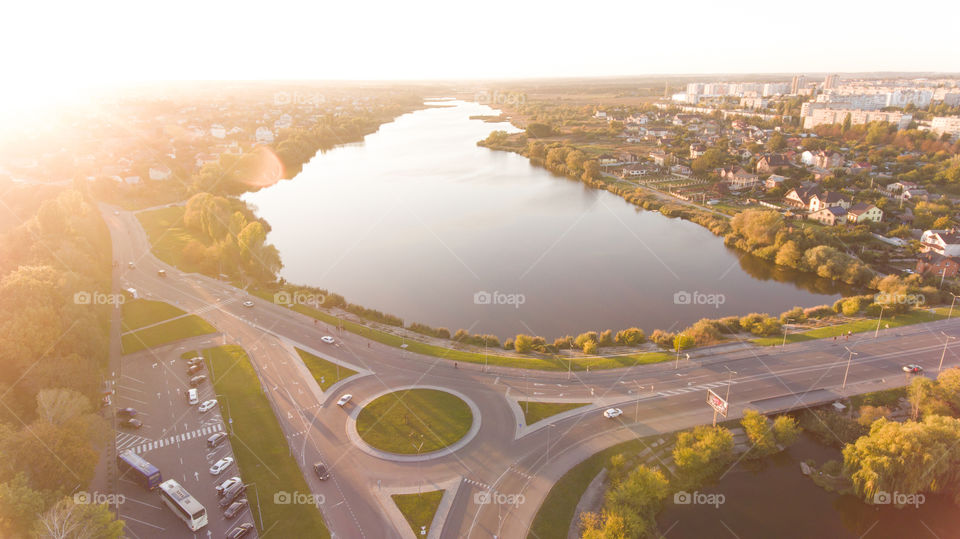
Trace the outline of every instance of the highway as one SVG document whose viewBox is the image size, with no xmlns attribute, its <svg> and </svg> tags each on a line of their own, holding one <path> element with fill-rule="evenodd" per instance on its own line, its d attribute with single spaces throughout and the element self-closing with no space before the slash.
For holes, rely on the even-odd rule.
<svg viewBox="0 0 960 539">
<path fill-rule="evenodd" d="M 169 302 L 210 322 L 221 334 L 214 344 L 237 343 L 247 350 L 312 493 L 324 496 L 320 508 L 328 525 L 337 537 L 413 537 L 409 527 L 392 507 L 390 493 L 444 488 L 448 495 L 441 507 L 442 528 L 431 530 L 430 537 L 523 537 L 551 485 L 574 465 L 599 450 L 620 442 L 711 422 L 714 413 L 706 404 L 707 389 L 730 396 L 730 418 L 737 418 L 747 407 L 773 412 L 908 383 L 902 364 L 918 363 L 933 377 L 943 354 L 945 367 L 958 365 L 959 338 L 946 342 L 943 333 L 960 338 L 960 327 L 955 319 L 942 321 L 861 334 L 846 339 L 802 342 L 781 347 L 722 346 L 691 352 L 691 359 L 615 370 L 573 373 L 532 371 L 452 362 L 402 351 L 347 333 L 208 277 L 181 272 L 152 256 L 146 236 L 133 213 L 102 207 L 113 241 L 115 258 L 120 265 L 116 288 L 134 287 L 143 297 Z M 396 460 L 365 449 L 350 434 L 350 426 L 363 402 L 386 391 L 409 386 L 434 386 L 463 394 L 479 411 L 479 428 L 458 450 Z M 322 392 L 294 351 L 295 346 L 359 372 Z M 525 425 L 516 399 L 592 403 L 532 426 Z M 333 477 L 321 483 L 309 467 L 319 459 L 328 464 Z M 603 408 L 622 407 L 624 415 L 612 420 L 601 417 Z M 184 380 L 170 376 L 164 382 L 173 396 Z M 342 393 L 353 393 L 353 402 L 342 409 L 334 404 Z M 321 342 L 324 334 L 336 337 L 336 346 Z M 848 347 L 856 353 L 846 374 Z M 491 498 L 476 495 L 488 492 L 503 495 Z M 503 498 L 523 503 L 495 503 Z M 175 351 L 185 346 L 174 342 Z"/>
</svg>

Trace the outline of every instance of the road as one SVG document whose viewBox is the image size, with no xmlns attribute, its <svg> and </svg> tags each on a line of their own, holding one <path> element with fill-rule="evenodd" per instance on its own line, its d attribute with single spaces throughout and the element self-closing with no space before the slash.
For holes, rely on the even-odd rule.
<svg viewBox="0 0 960 539">
<path fill-rule="evenodd" d="M 449 497 L 442 529 L 431 530 L 432 537 L 523 537 L 551 485 L 571 467 L 597 451 L 619 442 L 711 422 L 712 412 L 705 403 L 707 389 L 730 394 L 730 418 L 737 418 L 747 406 L 769 411 L 799 407 L 852 394 L 902 385 L 909 379 L 899 368 L 906 363 L 919 363 L 932 376 L 943 353 L 945 366 L 958 365 L 958 339 L 947 342 L 941 332 L 960 338 L 960 325 L 954 320 L 883 330 L 838 340 L 811 341 L 779 347 L 720 347 L 695 352 L 690 360 L 587 373 L 543 372 L 453 363 L 441 359 L 404 352 L 332 328 L 282 306 L 253 297 L 225 283 L 207 277 L 180 272 L 155 258 L 134 214 L 105 207 L 104 215 L 114 240 L 114 254 L 123 269 L 119 286 L 135 288 L 147 298 L 166 301 L 206 319 L 229 341 L 243 345 L 256 368 L 269 399 L 313 493 L 323 495 L 321 510 L 330 529 L 339 537 L 412 537 L 412 532 L 391 508 L 389 493 L 446 488 Z M 385 458 L 366 451 L 350 435 L 350 424 L 364 401 L 385 391 L 408 386 L 435 386 L 461 393 L 480 410 L 479 429 L 467 443 L 452 453 L 424 455 L 421 460 Z M 360 372 L 323 392 L 294 352 L 295 346 Z M 587 402 L 592 404 L 533 426 L 524 425 L 517 399 Z M 317 459 L 329 464 L 332 480 L 319 482 L 309 468 Z M 626 412 L 614 421 L 603 418 L 601 411 L 614 405 Z M 341 393 L 353 393 L 353 403 L 341 409 L 334 404 Z M 845 346 L 855 351 L 843 389 L 848 353 Z M 329 346 L 319 338 L 333 334 L 338 344 Z M 127 260 L 135 262 L 136 269 L 126 269 Z M 167 277 L 157 276 L 159 268 L 167 271 Z"/>
</svg>

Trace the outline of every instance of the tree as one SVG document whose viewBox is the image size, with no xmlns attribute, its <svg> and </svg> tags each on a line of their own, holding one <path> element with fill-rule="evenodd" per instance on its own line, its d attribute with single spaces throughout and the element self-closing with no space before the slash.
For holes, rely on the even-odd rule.
<svg viewBox="0 0 960 539">
<path fill-rule="evenodd" d="M 732 433 L 727 428 L 701 425 L 692 430 L 679 433 L 672 453 L 674 461 L 682 474 L 685 486 L 694 487 L 714 477 L 732 460 L 734 444 Z"/>
<path fill-rule="evenodd" d="M 786 141 L 781 133 L 775 133 L 766 141 L 766 149 L 770 151 L 777 152 L 783 150 L 786 146 Z"/>
<path fill-rule="evenodd" d="M 44 509 L 44 502 L 42 494 L 32 489 L 24 473 L 20 472 L 9 481 L 0 484 L 0 531 L 3 536 L 24 536 L 33 525 L 37 516 Z"/>
<path fill-rule="evenodd" d="M 712 172 L 715 169 L 724 165 L 728 157 L 724 152 L 717 148 L 710 148 L 704 152 L 704 154 L 694 159 L 691 163 L 691 169 L 698 174 L 704 174 Z"/>
<path fill-rule="evenodd" d="M 618 331 L 615 337 L 615 342 L 620 345 L 627 346 L 635 346 L 643 343 L 645 339 L 645 335 L 642 329 L 634 327 Z"/>
<path fill-rule="evenodd" d="M 533 348 L 533 337 L 523 334 L 516 334 L 514 341 L 514 349 L 519 353 L 525 354 L 530 352 Z"/>
<path fill-rule="evenodd" d="M 679 334 L 674 338 L 673 345 L 673 349 L 676 351 L 684 350 L 692 347 L 696 344 L 693 338 L 684 334 Z"/>
<path fill-rule="evenodd" d="M 786 415 L 780 415 L 773 421 L 772 430 L 775 440 L 780 447 L 786 447 L 793 444 L 797 439 L 801 433 L 801 429 L 798 423 L 793 417 Z"/>
<path fill-rule="evenodd" d="M 554 131 L 548 124 L 536 123 L 531 123 L 527 126 L 526 131 L 527 136 L 533 138 L 540 138 L 549 137 L 554 134 Z"/>
<path fill-rule="evenodd" d="M 61 425 L 72 419 L 91 411 L 91 404 L 86 396 L 72 389 L 47 389 L 40 391 L 37 395 L 37 413 L 40 418 L 54 425 Z"/>
<path fill-rule="evenodd" d="M 778 251 L 775 258 L 775 264 L 785 266 L 797 269 L 801 269 L 801 262 L 803 258 L 803 252 L 793 240 L 788 240 Z"/>
<path fill-rule="evenodd" d="M 764 246 L 773 244 L 779 231 L 783 228 L 783 217 L 779 212 L 770 210 L 746 210 L 735 215 L 731 221 L 732 232 L 739 234 L 751 245 Z"/>
<path fill-rule="evenodd" d="M 583 170 L 582 179 L 586 181 L 592 181 L 598 179 L 601 175 L 601 171 L 599 163 L 595 160 L 588 160 L 583 163 Z"/>
<path fill-rule="evenodd" d="M 47 511 L 41 515 L 36 528 L 36 534 L 42 537 L 56 539 L 119 539 L 123 534 L 124 525 L 123 521 L 114 520 L 113 513 L 106 504 L 75 504 L 72 499 L 64 498 Z"/>
<path fill-rule="evenodd" d="M 744 411 L 741 424 L 752 445 L 749 453 L 753 456 L 757 456 L 761 457 L 776 453 L 776 441 L 770 428 L 768 419 L 756 410 L 748 409 Z"/>
</svg>

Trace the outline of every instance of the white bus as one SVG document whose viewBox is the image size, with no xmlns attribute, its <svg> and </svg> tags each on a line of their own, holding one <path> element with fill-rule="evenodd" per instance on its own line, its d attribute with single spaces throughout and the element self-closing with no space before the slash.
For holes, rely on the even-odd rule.
<svg viewBox="0 0 960 539">
<path fill-rule="evenodd" d="M 195 499 L 175 480 L 170 479 L 160 484 L 160 497 L 164 502 L 192 531 L 196 531 L 208 524 L 208 518 L 205 508 Z"/>
</svg>

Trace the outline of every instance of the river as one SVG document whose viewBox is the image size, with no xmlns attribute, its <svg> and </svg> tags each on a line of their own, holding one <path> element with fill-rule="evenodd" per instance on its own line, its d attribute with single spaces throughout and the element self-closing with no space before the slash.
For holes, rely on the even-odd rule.
<svg viewBox="0 0 960 539">
<path fill-rule="evenodd" d="M 779 313 L 795 305 L 812 306 L 832 302 L 841 295 L 839 286 L 811 275 L 787 270 L 723 246 L 723 240 L 699 225 L 637 209 L 619 197 L 555 175 L 515 154 L 478 147 L 476 143 L 494 130 L 516 130 L 508 123 L 486 123 L 469 117 L 497 112 L 477 103 L 450 101 L 401 116 L 360 143 L 348 144 L 315 156 L 295 178 L 244 196 L 273 227 L 267 240 L 278 247 L 284 263 L 282 276 L 292 283 L 316 286 L 344 295 L 348 301 L 400 316 L 406 321 L 506 336 L 521 332 L 552 337 L 584 331 L 634 327 L 679 330 L 700 318 L 755 312 Z"/>
</svg>

